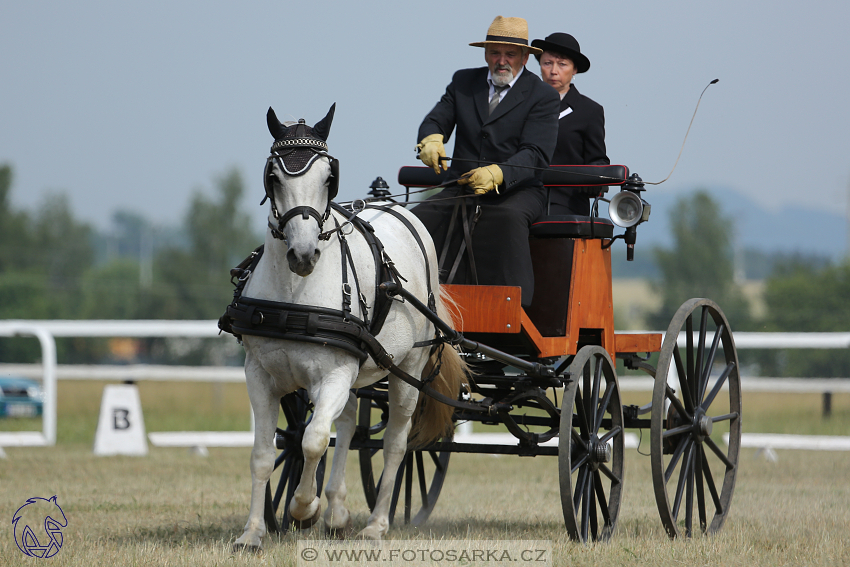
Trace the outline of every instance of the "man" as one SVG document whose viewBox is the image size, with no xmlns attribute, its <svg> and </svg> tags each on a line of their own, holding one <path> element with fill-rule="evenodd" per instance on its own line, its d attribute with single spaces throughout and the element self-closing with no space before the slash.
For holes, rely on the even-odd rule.
<svg viewBox="0 0 850 567">
<path fill-rule="evenodd" d="M 524 67 L 530 53 L 541 53 L 538 49 L 528 46 L 527 22 L 523 19 L 498 16 L 489 28 L 486 40 L 469 45 L 484 48 L 486 67 L 461 70 L 455 73 L 442 98 L 422 122 L 418 135 L 420 159 L 438 173 L 447 169 L 446 181 L 457 180 L 458 185 L 449 187 L 412 210 L 432 234 L 440 260 L 441 278 L 448 283 L 469 283 L 522 286 L 522 305 L 530 305 L 534 288 L 533 273 L 528 242 L 529 225 L 545 210 L 545 193 L 540 179 L 541 169 L 548 166 L 557 141 L 559 98 L 557 92 Z M 444 144 L 456 128 L 457 132 L 451 166 L 446 164 Z"/>
</svg>

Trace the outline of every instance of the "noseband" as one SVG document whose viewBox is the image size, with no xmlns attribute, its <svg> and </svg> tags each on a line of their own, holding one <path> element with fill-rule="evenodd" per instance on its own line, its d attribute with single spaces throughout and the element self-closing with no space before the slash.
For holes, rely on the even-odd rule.
<svg viewBox="0 0 850 567">
<path fill-rule="evenodd" d="M 312 216 L 318 223 L 321 239 L 324 235 L 323 230 L 324 223 L 331 214 L 331 202 L 338 190 L 338 160 L 329 154 L 327 145 L 323 140 L 310 136 L 298 136 L 293 138 L 286 138 L 275 141 L 265 167 L 264 182 L 266 194 L 260 205 L 263 205 L 268 198 L 271 202 L 272 215 L 278 223 L 276 227 L 269 221 L 268 225 L 274 238 L 287 242 L 284 227 L 292 218 L 300 215 L 305 220 Z M 331 168 L 331 177 L 329 183 L 327 204 L 323 215 L 310 206 L 296 206 L 281 215 L 277 208 L 274 195 L 272 163 L 276 163 L 283 172 L 290 176 L 304 175 L 321 156 L 329 159 Z M 299 125 L 304 121 L 300 120 Z"/>
</svg>

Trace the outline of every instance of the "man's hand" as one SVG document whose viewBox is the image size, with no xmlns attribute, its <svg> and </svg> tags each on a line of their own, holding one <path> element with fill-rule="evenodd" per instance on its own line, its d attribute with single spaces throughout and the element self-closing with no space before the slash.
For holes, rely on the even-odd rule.
<svg viewBox="0 0 850 567">
<path fill-rule="evenodd" d="M 440 174 L 441 165 L 444 171 L 448 169 L 447 161 L 440 161 L 440 157 L 445 158 L 446 155 L 443 143 L 443 135 L 438 133 L 427 136 L 415 147 L 419 149 L 419 159 L 427 166 L 432 167 L 435 173 Z"/>
<path fill-rule="evenodd" d="M 488 166 L 474 169 L 466 173 L 458 179 L 458 184 L 467 185 L 474 190 L 475 194 L 484 194 L 494 189 L 498 192 L 498 186 L 503 183 L 503 173 L 498 165 L 493 164 Z"/>
</svg>

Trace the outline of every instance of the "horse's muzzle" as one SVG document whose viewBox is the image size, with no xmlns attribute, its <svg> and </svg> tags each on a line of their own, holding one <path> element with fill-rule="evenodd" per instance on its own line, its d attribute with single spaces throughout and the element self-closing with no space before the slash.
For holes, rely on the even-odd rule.
<svg viewBox="0 0 850 567">
<path fill-rule="evenodd" d="M 299 254 L 295 250 L 290 248 L 286 254 L 289 265 L 291 271 L 296 274 L 302 277 L 306 277 L 312 273 L 319 259 L 321 252 L 318 248 L 314 249 L 312 253 Z"/>
</svg>

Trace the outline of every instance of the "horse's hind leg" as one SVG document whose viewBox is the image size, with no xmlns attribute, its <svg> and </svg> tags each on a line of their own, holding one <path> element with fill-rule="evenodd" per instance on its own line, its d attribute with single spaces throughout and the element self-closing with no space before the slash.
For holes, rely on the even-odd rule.
<svg viewBox="0 0 850 567">
<path fill-rule="evenodd" d="M 234 545 L 234 551 L 243 550 L 257 551 L 262 548 L 262 540 L 266 532 L 264 513 L 266 487 L 274 468 L 275 451 L 273 443 L 279 410 L 280 398 L 272 394 L 270 390 L 272 379 L 252 358 L 249 351 L 246 366 L 247 387 L 255 419 L 255 433 L 250 465 L 252 478 L 252 491 L 249 517 L 241 537 L 237 539 Z"/>
<path fill-rule="evenodd" d="M 303 528 L 319 519 L 320 500 L 317 494 L 316 472 L 318 464 L 329 444 L 331 424 L 342 412 L 349 398 L 349 391 L 357 366 L 356 361 L 349 365 L 343 365 L 330 372 L 325 379 L 314 381 L 315 387 L 308 390 L 315 407 L 312 419 L 305 429 L 302 440 L 302 450 L 304 458 L 303 472 L 290 504 L 289 511 L 291 517 L 301 522 Z"/>
<path fill-rule="evenodd" d="M 336 441 L 330 477 L 325 490 L 328 506 L 323 516 L 326 530 L 333 535 L 345 538 L 352 525 L 350 514 L 344 503 L 347 493 L 345 482 L 345 473 L 347 454 L 355 431 L 357 399 L 353 393 L 349 392 L 349 397 L 342 414 L 335 420 L 336 430 Z"/>
</svg>

